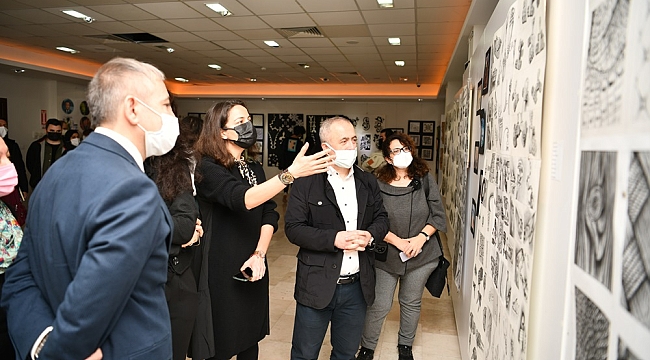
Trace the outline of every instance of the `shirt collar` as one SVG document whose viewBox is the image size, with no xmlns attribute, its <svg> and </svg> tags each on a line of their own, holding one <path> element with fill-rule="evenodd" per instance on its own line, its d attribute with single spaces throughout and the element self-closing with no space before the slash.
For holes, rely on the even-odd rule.
<svg viewBox="0 0 650 360">
<path fill-rule="evenodd" d="M 338 172 L 332 167 L 330 166 L 328 166 L 327 172 L 328 176 L 339 176 Z M 343 179 L 341 180 L 347 180 L 351 178 L 354 174 L 354 166 L 352 166 L 347 176 Z"/>
<path fill-rule="evenodd" d="M 143 159 L 141 154 L 135 145 L 128 139 L 124 136 L 113 130 L 109 129 L 105 127 L 98 126 L 94 131 L 98 133 L 108 137 L 117 142 L 121 146 L 130 154 L 137 164 L 144 173 Z"/>
</svg>

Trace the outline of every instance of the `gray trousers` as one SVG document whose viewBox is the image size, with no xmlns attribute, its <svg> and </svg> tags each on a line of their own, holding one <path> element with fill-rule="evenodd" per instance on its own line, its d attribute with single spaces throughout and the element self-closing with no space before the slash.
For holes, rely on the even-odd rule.
<svg viewBox="0 0 650 360">
<path fill-rule="evenodd" d="M 438 265 L 439 259 L 412 270 L 407 270 L 404 275 L 391 274 L 377 267 L 376 273 L 375 302 L 367 310 L 364 329 L 360 346 L 373 350 L 376 348 L 384 321 L 392 306 L 394 295 L 398 280 L 400 284 L 398 298 L 400 305 L 400 326 L 398 334 L 398 344 L 412 346 L 414 341 L 420 316 L 421 301 L 426 282 L 429 276 Z"/>
</svg>

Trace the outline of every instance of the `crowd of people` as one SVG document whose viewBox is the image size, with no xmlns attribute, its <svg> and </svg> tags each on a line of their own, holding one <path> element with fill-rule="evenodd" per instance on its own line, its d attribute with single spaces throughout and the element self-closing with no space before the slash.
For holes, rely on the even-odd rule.
<svg viewBox="0 0 650 360">
<path fill-rule="evenodd" d="M 210 106 L 204 119 L 190 116 L 178 120 L 161 71 L 152 65 L 125 58 L 113 58 L 99 69 L 88 86 L 88 101 L 95 131 L 64 131 L 58 119 L 47 120 L 45 137 L 31 143 L 24 163 L 18 146 L 7 135 L 7 122 L 0 118 L 0 196 L 28 194 L 27 168 L 31 190 L 25 227 L 20 225 L 13 207 L 0 201 L 0 359 L 216 359 L 259 359 L 259 342 L 270 334 L 268 262 L 265 257 L 281 217 L 272 198 L 292 185 L 286 209 L 284 230 L 289 241 L 298 246 L 295 292 L 296 306 L 290 359 L 317 359 L 327 330 L 331 326 L 332 359 L 371 359 L 398 283 L 400 309 L 399 360 L 413 360 L 412 349 L 426 280 L 437 266 L 442 250 L 433 238 L 435 231 L 446 231 L 446 217 L 438 189 L 426 162 L 418 157 L 412 140 L 407 135 L 383 131 L 379 154 L 366 171 L 357 166 L 357 137 L 350 119 L 338 115 L 321 122 L 317 142 L 304 141 L 305 128 L 296 127 L 284 143 L 279 175 L 267 178 L 262 165 L 256 162 L 256 134 L 245 102 L 230 99 Z M 388 248 L 385 258 L 376 257 L 375 248 Z"/>
</svg>

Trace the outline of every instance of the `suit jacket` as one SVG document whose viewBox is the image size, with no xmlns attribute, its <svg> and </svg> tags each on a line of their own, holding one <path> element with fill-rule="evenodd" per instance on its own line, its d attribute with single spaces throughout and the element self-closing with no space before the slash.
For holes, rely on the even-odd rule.
<svg viewBox="0 0 650 360">
<path fill-rule="evenodd" d="M 172 229 L 172 219 L 155 185 L 141 170 L 125 149 L 107 136 L 93 132 L 75 151 L 60 159 L 49 169 L 31 198 L 24 239 L 15 263 L 7 270 L 1 305 L 7 310 L 9 330 L 19 358 L 25 360 L 39 335 L 47 326 L 54 326 L 40 354 L 43 359 L 84 359 L 101 346 L 104 359 L 172 359 L 170 320 L 164 290 L 167 275 L 168 253 Z"/>
<path fill-rule="evenodd" d="M 337 233 L 346 229 L 342 214 L 337 203 L 334 191 L 327 179 L 327 174 L 323 173 L 295 180 L 293 185 L 285 217 L 285 232 L 288 239 L 299 247 L 294 297 L 301 304 L 318 309 L 325 308 L 330 302 L 335 292 L 343 258 L 343 250 L 336 248 L 334 242 Z M 375 177 L 357 167 L 354 171 L 354 175 L 358 206 L 358 217 L 357 230 L 368 230 L 375 240 L 383 239 L 388 231 L 388 216 L 385 210 Z M 369 250 L 359 252 L 360 280 L 365 301 L 369 306 L 374 302 L 375 290 L 374 252 Z"/>
</svg>

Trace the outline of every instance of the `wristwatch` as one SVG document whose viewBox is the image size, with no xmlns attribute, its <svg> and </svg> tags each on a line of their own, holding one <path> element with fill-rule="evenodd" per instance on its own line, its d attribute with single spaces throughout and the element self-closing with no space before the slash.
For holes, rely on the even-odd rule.
<svg viewBox="0 0 650 360">
<path fill-rule="evenodd" d="M 289 172 L 288 173 L 288 169 L 284 169 L 279 175 L 278 173 L 278 177 L 283 184 L 285 185 L 289 185 L 293 183 L 295 179 L 293 175 Z"/>
<path fill-rule="evenodd" d="M 428 240 L 429 242 L 430 237 L 431 236 L 426 233 L 427 232 L 421 231 L 420 234 L 424 235 L 427 242 Z"/>
</svg>

